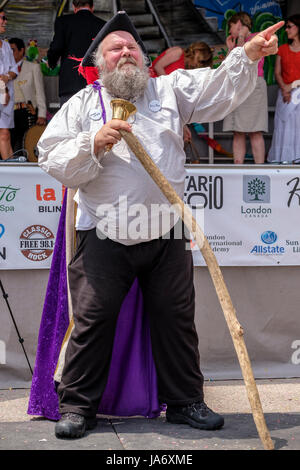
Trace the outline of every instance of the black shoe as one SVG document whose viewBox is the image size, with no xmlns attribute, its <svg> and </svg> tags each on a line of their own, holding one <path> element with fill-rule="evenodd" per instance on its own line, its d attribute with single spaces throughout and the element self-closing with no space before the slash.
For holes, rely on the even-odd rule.
<svg viewBox="0 0 300 470">
<path fill-rule="evenodd" d="M 168 406 L 166 412 L 166 418 L 168 422 L 179 424 L 188 424 L 193 427 L 200 429 L 207 430 L 213 430 L 220 429 L 224 424 L 224 418 L 220 415 L 214 412 L 202 401 L 182 406 Z"/>
<path fill-rule="evenodd" d="M 78 438 L 83 437 L 86 431 L 94 428 L 97 424 L 96 418 L 89 419 L 81 415 L 74 413 L 68 412 L 63 414 L 60 420 L 56 423 L 55 428 L 55 434 L 57 438 Z"/>
</svg>

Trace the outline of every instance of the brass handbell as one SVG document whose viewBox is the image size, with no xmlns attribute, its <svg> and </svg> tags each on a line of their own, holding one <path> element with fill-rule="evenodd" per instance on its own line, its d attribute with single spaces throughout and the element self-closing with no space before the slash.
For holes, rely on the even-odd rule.
<svg viewBox="0 0 300 470">
<path fill-rule="evenodd" d="M 136 113 L 137 109 L 132 103 L 126 100 L 120 99 L 114 99 L 110 103 L 113 111 L 112 115 L 112 119 L 118 119 L 126 121 L 129 117 L 130 116 Z M 105 150 L 108 151 L 113 147 L 113 144 L 110 144 L 106 145 Z"/>
</svg>

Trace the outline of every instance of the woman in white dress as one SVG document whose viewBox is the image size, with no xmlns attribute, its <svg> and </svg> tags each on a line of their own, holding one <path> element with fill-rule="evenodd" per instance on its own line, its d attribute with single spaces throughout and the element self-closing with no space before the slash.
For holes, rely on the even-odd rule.
<svg viewBox="0 0 300 470">
<path fill-rule="evenodd" d="M 284 44 L 280 46 L 276 57 L 275 76 L 279 86 L 278 96 L 276 106 L 274 122 L 274 129 L 271 147 L 268 154 L 268 160 L 270 163 L 274 162 L 292 162 L 300 158 L 300 57 L 300 14 L 296 14 L 289 17 L 286 22 L 286 29 L 288 40 L 288 44 Z"/>
<path fill-rule="evenodd" d="M 1 158 L 5 160 L 12 156 L 13 151 L 11 146 L 10 133 L 9 129 L 14 127 L 14 95 L 13 80 L 17 77 L 18 71 L 10 45 L 7 41 L 0 39 L 0 79 L 2 82 L 4 93 L 1 93 L 4 99 L 0 103 L 0 150 Z M 3 9 L 0 9 L 0 35 L 5 34 L 7 19 L 3 10 Z"/>
</svg>

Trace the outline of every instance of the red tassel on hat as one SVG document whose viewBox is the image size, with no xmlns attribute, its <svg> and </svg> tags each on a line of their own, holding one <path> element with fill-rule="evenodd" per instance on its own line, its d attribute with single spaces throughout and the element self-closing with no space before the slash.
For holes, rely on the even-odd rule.
<svg viewBox="0 0 300 470">
<path fill-rule="evenodd" d="M 85 79 L 86 80 L 88 85 L 94 83 L 99 77 L 99 73 L 97 67 L 89 66 L 82 66 L 82 58 L 78 58 L 71 56 L 68 57 L 68 58 L 76 61 L 81 63 L 76 67 L 73 68 L 78 68 L 78 73 L 82 75 Z"/>
<path fill-rule="evenodd" d="M 99 77 L 99 75 L 97 67 L 93 67 L 89 66 L 84 67 L 80 64 L 78 68 L 79 73 L 86 79 L 88 85 L 91 84 L 93 84 Z"/>
</svg>

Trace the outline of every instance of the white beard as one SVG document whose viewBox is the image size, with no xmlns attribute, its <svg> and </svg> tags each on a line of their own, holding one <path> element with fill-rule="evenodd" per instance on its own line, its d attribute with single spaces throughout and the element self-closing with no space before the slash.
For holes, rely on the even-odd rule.
<svg viewBox="0 0 300 470">
<path fill-rule="evenodd" d="M 107 71 L 105 66 L 101 68 L 101 80 L 107 91 L 115 98 L 119 98 L 134 102 L 143 94 L 147 86 L 149 75 L 148 69 L 145 65 L 142 69 L 137 66 L 135 60 L 132 58 L 121 58 L 117 66 L 113 71 Z"/>
</svg>

